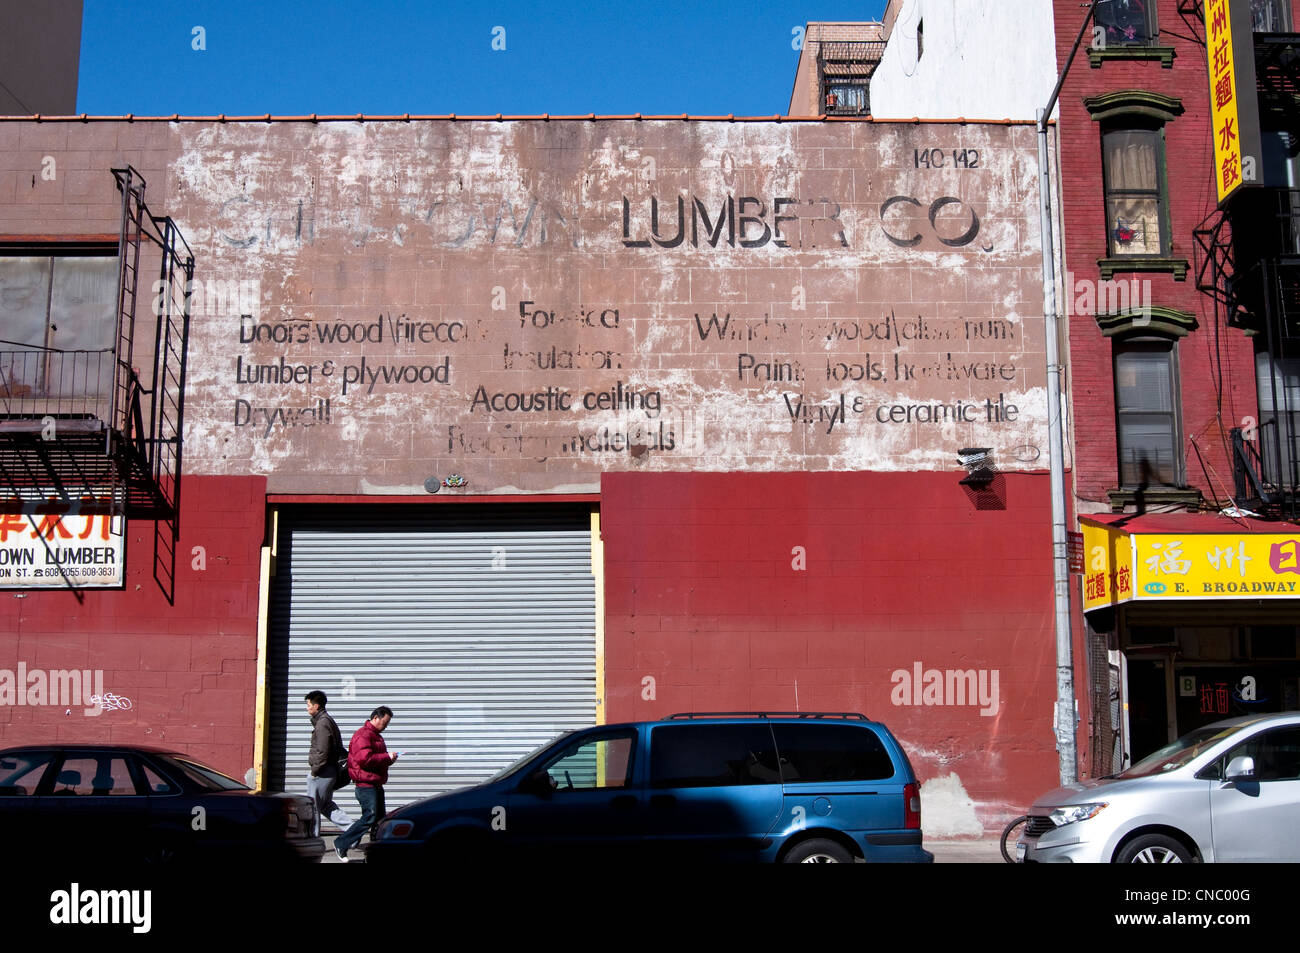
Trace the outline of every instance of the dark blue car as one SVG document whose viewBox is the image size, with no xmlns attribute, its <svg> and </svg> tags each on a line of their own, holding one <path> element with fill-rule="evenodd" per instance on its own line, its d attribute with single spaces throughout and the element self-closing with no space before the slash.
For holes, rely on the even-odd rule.
<svg viewBox="0 0 1300 953">
<path fill-rule="evenodd" d="M 742 860 L 776 862 L 930 862 L 934 857 L 922 847 L 919 786 L 905 753 L 886 727 L 859 714 L 791 713 L 678 714 L 664 721 L 612 724 L 566 733 L 482 784 L 405 806 L 385 816 L 367 853 L 368 862 L 412 861 L 465 863 L 505 855 L 516 858 L 569 856 L 661 860 Z"/>
</svg>

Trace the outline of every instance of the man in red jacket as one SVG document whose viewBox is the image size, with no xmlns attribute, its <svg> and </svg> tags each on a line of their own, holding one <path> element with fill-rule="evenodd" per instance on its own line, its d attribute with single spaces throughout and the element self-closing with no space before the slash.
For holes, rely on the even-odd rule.
<svg viewBox="0 0 1300 953">
<path fill-rule="evenodd" d="M 363 812 L 361 817 L 336 839 L 334 849 L 339 859 L 346 864 L 348 850 L 359 842 L 366 831 L 374 827 L 385 814 L 383 785 L 387 780 L 389 766 L 398 759 L 398 753 L 389 753 L 381 735 L 391 720 L 393 713 L 387 706 L 380 706 L 373 711 L 370 717 L 351 737 L 348 754 L 348 771 L 355 785 L 355 792 Z"/>
</svg>

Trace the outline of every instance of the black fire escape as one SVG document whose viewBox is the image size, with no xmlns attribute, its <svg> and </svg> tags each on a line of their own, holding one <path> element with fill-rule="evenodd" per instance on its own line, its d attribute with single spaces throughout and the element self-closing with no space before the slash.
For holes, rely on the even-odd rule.
<svg viewBox="0 0 1300 953">
<path fill-rule="evenodd" d="M 174 598 L 175 546 L 178 539 L 184 391 L 193 255 L 172 219 L 153 215 L 144 201 L 145 181 L 134 168 L 112 169 L 121 198 L 115 319 L 111 346 L 97 350 L 67 350 L 54 347 L 1 345 L 0 356 L 0 512 L 25 514 L 32 523 L 48 515 L 102 515 L 155 522 L 154 577 L 170 601 Z M 158 277 L 140 286 L 141 271 Z"/>
<path fill-rule="evenodd" d="M 1198 289 L 1215 300 L 1215 328 L 1234 327 L 1254 337 L 1259 411 L 1255 424 L 1236 427 L 1231 431 L 1236 503 L 1272 518 L 1296 519 L 1300 514 L 1300 224 L 1300 33 L 1255 33 L 1255 50 L 1258 103 L 1265 147 L 1260 174 L 1265 185 L 1239 188 L 1223 209 L 1211 214 L 1196 232 Z"/>
</svg>

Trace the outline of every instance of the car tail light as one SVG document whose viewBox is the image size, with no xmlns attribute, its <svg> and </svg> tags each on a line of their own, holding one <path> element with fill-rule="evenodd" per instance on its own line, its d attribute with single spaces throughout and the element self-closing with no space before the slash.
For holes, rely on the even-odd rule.
<svg viewBox="0 0 1300 953">
<path fill-rule="evenodd" d="M 904 829 L 921 830 L 921 803 L 919 785 L 915 783 L 905 784 L 904 791 Z"/>
<path fill-rule="evenodd" d="M 376 833 L 376 840 L 400 839 L 409 837 L 414 829 L 414 823 L 408 820 L 387 820 L 380 824 Z"/>
<path fill-rule="evenodd" d="M 283 804 L 286 832 L 294 836 L 305 830 L 310 830 L 314 821 L 315 803 L 310 804 L 310 812 L 301 809 L 299 803 L 291 799 L 286 799 Z"/>
</svg>

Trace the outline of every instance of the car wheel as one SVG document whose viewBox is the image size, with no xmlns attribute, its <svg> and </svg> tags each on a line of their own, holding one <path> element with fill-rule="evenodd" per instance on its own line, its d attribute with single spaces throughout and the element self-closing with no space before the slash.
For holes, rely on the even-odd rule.
<svg viewBox="0 0 1300 953">
<path fill-rule="evenodd" d="M 798 844 L 785 855 L 784 862 L 789 863 L 853 863 L 853 857 L 849 851 L 837 842 L 827 839 L 811 839 Z"/>
<path fill-rule="evenodd" d="M 1152 834 L 1139 837 L 1126 844 L 1116 857 L 1116 863 L 1189 863 L 1193 860 L 1192 855 L 1184 845 L 1175 839 L 1164 835 Z"/>
</svg>

